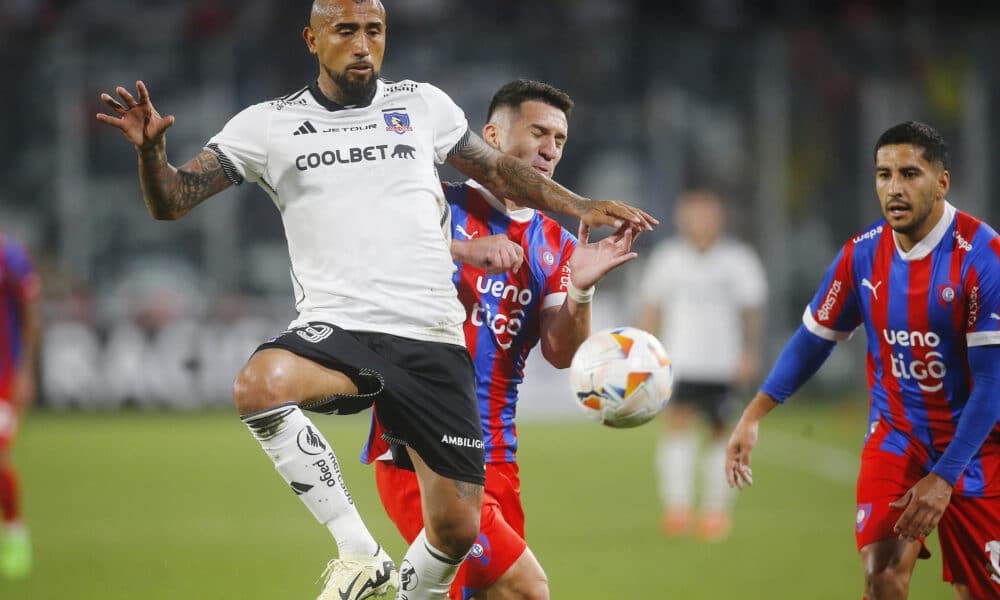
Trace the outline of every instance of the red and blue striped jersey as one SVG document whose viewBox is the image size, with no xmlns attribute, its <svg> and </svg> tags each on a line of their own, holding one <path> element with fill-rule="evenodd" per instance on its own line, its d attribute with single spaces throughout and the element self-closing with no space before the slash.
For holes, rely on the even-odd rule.
<svg viewBox="0 0 1000 600">
<path fill-rule="evenodd" d="M 27 252 L 22 246 L 11 240 L 0 236 L 0 390 L 6 389 L 10 383 L 22 358 L 25 343 L 24 334 L 24 313 L 26 305 L 35 300 L 39 294 L 40 284 Z"/>
<path fill-rule="evenodd" d="M 523 265 L 516 273 L 510 271 L 497 275 L 486 275 L 484 270 L 459 262 L 453 278 L 466 313 L 463 329 L 466 345 L 473 359 L 477 383 L 477 396 L 484 438 L 487 463 L 515 462 L 518 443 L 515 420 L 519 384 L 523 381 L 525 362 L 530 351 L 539 342 L 541 314 L 546 309 L 560 307 L 565 299 L 570 270 L 568 264 L 577 240 L 554 220 L 532 209 L 509 210 L 487 190 L 471 180 L 462 184 L 442 183 L 451 214 L 452 237 L 459 240 L 477 239 L 501 234 L 521 245 L 524 255 Z M 385 456 L 389 448 L 377 419 L 373 417 L 371 430 L 360 457 L 364 464 Z"/>
<path fill-rule="evenodd" d="M 453 237 L 460 240 L 502 234 L 522 247 L 525 261 L 519 271 L 487 276 L 483 270 L 458 262 L 454 280 L 467 315 L 463 327 L 467 347 L 473 359 L 477 381 L 477 394 L 484 436 L 487 463 L 514 462 L 518 443 L 515 422 L 518 388 L 523 379 L 525 362 L 530 351 L 539 342 L 541 314 L 546 309 L 560 307 L 564 301 L 570 272 L 568 264 L 577 240 L 554 220 L 531 208 L 509 211 L 489 192 L 472 181 L 462 184 L 444 184 L 445 195 L 451 209 Z"/>
<path fill-rule="evenodd" d="M 864 325 L 867 338 L 867 375 L 870 392 L 870 433 L 882 425 L 891 428 L 881 446 L 883 450 L 902 455 L 911 443 L 921 443 L 927 450 L 930 470 L 951 441 L 972 387 L 967 354 L 968 347 L 1000 344 L 1000 237 L 988 225 L 946 203 L 944 215 L 934 229 L 907 253 L 898 248 L 892 230 L 882 219 L 844 245 L 803 316 L 804 325 L 814 334 L 833 341 L 846 340 L 858 325 Z M 1000 467 L 980 450 L 956 485 L 955 493 L 979 497 Z M 995 426 L 985 445 L 1000 445 L 1000 426 Z"/>
</svg>

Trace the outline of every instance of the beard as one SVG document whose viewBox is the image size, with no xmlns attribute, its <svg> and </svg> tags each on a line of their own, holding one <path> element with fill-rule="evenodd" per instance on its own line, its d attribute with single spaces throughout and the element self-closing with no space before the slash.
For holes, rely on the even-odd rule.
<svg viewBox="0 0 1000 600">
<path fill-rule="evenodd" d="M 372 74 L 362 79 L 350 76 L 346 72 L 336 73 L 329 69 L 324 67 L 328 75 L 338 88 L 342 96 L 339 103 L 345 106 L 350 106 L 369 103 L 374 96 L 379 76 L 379 72 L 373 69 Z"/>
</svg>

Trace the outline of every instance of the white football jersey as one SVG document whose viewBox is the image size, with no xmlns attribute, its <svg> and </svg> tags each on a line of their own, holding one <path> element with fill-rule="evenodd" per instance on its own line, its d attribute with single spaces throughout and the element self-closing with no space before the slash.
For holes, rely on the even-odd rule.
<svg viewBox="0 0 1000 600">
<path fill-rule="evenodd" d="M 745 309 L 762 306 L 767 293 L 767 283 L 760 260 L 750 247 L 734 240 L 721 239 L 703 253 L 683 239 L 675 238 L 662 242 L 651 255 L 646 265 L 640 289 L 642 303 L 660 306 L 661 332 L 656 332 L 672 360 L 678 380 L 708 383 L 730 383 L 739 362 L 744 342 L 741 312 Z"/>
<path fill-rule="evenodd" d="M 272 199 L 281 214 L 290 254 L 292 283 L 298 315 L 292 327 L 311 321 L 329 322 L 348 330 L 384 332 L 408 338 L 464 345 L 461 327 L 465 315 L 451 278 L 455 268 L 450 253 L 450 217 L 434 163 L 441 163 L 469 128 L 464 113 L 443 91 L 429 84 L 406 81 L 395 83 L 379 81 L 371 104 L 361 107 L 341 107 L 325 97 L 315 83 L 283 98 L 250 106 L 233 117 L 205 147 L 216 153 L 232 182 L 255 181 Z"/>
</svg>

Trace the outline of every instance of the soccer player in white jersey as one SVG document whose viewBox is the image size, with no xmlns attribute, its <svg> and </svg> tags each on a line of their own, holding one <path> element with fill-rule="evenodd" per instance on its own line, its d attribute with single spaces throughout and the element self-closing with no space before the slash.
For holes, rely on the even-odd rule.
<svg viewBox="0 0 1000 600">
<path fill-rule="evenodd" d="M 673 398 L 665 413 L 664 426 L 656 450 L 656 470 L 663 507 L 662 530 L 669 536 L 687 535 L 693 528 L 700 538 L 709 542 L 724 539 L 730 530 L 731 494 L 721 469 L 725 462 L 727 428 L 732 417 L 732 388 L 750 384 L 758 367 L 762 313 L 767 288 L 761 261 L 749 246 L 724 235 L 725 213 L 721 198 L 710 190 L 694 189 L 680 195 L 675 214 L 678 235 L 659 244 L 647 263 L 641 285 L 638 327 L 658 334 L 672 358 L 677 378 Z M 706 448 L 700 452 L 699 416 L 708 421 L 710 435 Z M 701 484 L 700 505 L 695 519 L 695 489 L 698 478 Z M 695 476 L 701 463 L 700 477 Z"/>
<path fill-rule="evenodd" d="M 286 331 L 259 347 L 236 378 L 233 397 L 240 414 L 286 482 L 338 542 L 339 559 L 330 562 L 321 599 L 392 598 L 400 584 L 396 566 L 368 532 L 347 489 L 331 446 L 301 409 L 342 414 L 365 409 L 375 402 L 388 439 L 403 445 L 424 490 L 424 529 L 402 560 L 408 582 L 405 600 L 444 598 L 459 565 L 477 536 L 484 481 L 484 447 L 476 403 L 474 374 L 461 331 L 464 312 L 452 284 L 449 217 L 434 164 L 446 162 L 503 197 L 519 198 L 527 206 L 579 216 L 589 226 L 629 224 L 638 230 L 651 228 L 656 220 L 619 202 L 586 200 L 540 175 L 527 163 L 499 153 L 470 131 L 463 112 L 438 87 L 410 81 L 390 84 L 378 79 L 385 47 L 386 13 L 379 0 L 315 0 L 303 38 L 320 66 L 317 80 L 295 93 L 241 110 L 192 160 L 177 168 L 167 162 L 165 132 L 175 119 L 156 112 L 144 83 L 136 82 L 137 95 L 116 87 L 120 100 L 101 94 L 112 114 L 98 114 L 97 119 L 120 129 L 137 150 L 140 181 L 147 207 L 154 219 L 177 219 L 214 194 L 243 181 L 255 182 L 269 194 L 281 213 L 288 243 L 298 317 Z"/>
</svg>

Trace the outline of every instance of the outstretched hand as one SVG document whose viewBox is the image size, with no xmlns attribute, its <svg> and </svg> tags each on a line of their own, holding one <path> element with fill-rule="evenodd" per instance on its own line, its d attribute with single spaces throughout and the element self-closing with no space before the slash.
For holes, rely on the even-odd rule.
<svg viewBox="0 0 1000 600">
<path fill-rule="evenodd" d="M 116 101 L 109 93 L 101 93 L 101 99 L 117 116 L 101 113 L 95 115 L 99 121 L 119 129 L 128 140 L 140 150 L 148 150 L 163 142 L 166 129 L 174 123 L 175 118 L 171 115 L 163 117 L 158 113 L 151 103 L 147 89 L 142 81 L 136 81 L 138 100 L 122 86 L 117 87 L 116 92 L 123 102 Z"/>
<path fill-rule="evenodd" d="M 587 205 L 589 210 L 580 216 L 581 221 L 590 227 L 611 226 L 617 229 L 629 224 L 639 230 L 650 231 L 660 222 L 646 212 L 618 201 L 608 200 L 589 200 Z"/>
<path fill-rule="evenodd" d="M 901 497 L 888 505 L 893 508 L 905 509 L 892 530 L 899 535 L 900 539 L 913 541 L 919 538 L 928 536 L 938 524 L 950 501 L 952 490 L 952 486 L 945 480 L 933 472 L 921 479 Z"/>
<path fill-rule="evenodd" d="M 581 220 L 578 231 L 578 243 L 569 261 L 573 285 L 580 289 L 590 288 L 613 269 L 636 258 L 638 254 L 631 251 L 631 246 L 637 234 L 634 227 L 628 224 L 623 225 L 614 233 L 597 242 L 589 243 L 590 226 Z"/>
</svg>

